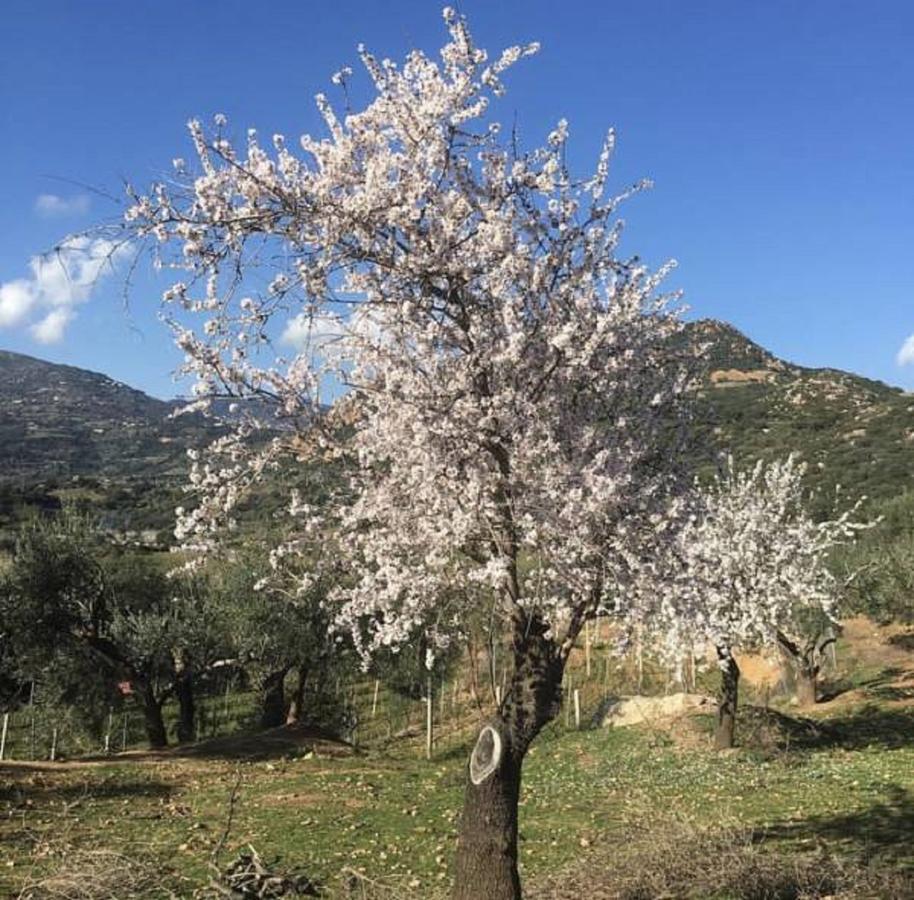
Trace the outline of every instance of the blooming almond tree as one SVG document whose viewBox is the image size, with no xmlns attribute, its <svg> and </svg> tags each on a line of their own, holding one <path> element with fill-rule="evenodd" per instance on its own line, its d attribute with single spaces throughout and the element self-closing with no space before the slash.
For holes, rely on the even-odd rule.
<svg viewBox="0 0 914 900">
<path fill-rule="evenodd" d="M 826 562 L 833 547 L 851 540 L 864 525 L 850 520 L 859 504 L 836 519 L 817 523 L 805 512 L 802 479 L 806 468 L 792 456 L 766 464 L 760 461 L 750 470 L 737 471 L 730 458 L 723 472 L 708 486 L 698 489 L 692 503 L 694 512 L 679 532 L 676 541 L 667 546 L 666 565 L 644 569 L 643 584 L 650 584 L 655 598 L 653 615 L 641 607 L 640 616 L 648 619 L 665 638 L 662 648 L 668 657 L 684 648 L 710 643 L 716 651 L 722 677 L 715 740 L 717 750 L 733 747 L 740 673 L 733 650 L 801 644 L 797 635 L 811 615 L 831 623 L 837 586 Z"/>
<path fill-rule="evenodd" d="M 338 115 L 324 96 L 317 97 L 328 130 L 325 138 L 303 137 L 298 155 L 277 135 L 268 151 L 250 131 L 245 149 L 228 142 L 224 117 L 217 117 L 212 135 L 192 121 L 196 163 L 177 162 L 176 179 L 135 197 L 127 218 L 136 237 L 152 239 L 159 264 L 187 272 L 167 292 L 173 326 L 202 406 L 217 396 L 236 397 L 239 428 L 196 456 L 191 479 L 200 501 L 180 514 L 179 535 L 190 548 L 210 550 L 246 492 L 279 465 L 324 454 L 343 472 L 340 486 L 320 505 L 295 492 L 290 496 L 291 537 L 272 551 L 277 570 L 292 556 L 304 556 L 312 571 L 334 566 L 345 574 L 332 594 L 337 628 L 348 630 L 366 661 L 377 648 L 394 648 L 422 628 L 430 662 L 482 597 L 496 604 L 512 635 L 514 675 L 498 709 L 481 730 L 469 760 L 454 894 L 455 898 L 518 899 L 517 814 L 522 762 L 534 737 L 558 712 L 564 666 L 582 624 L 628 576 L 635 544 L 661 525 L 663 510 L 681 481 L 676 470 L 689 382 L 673 338 L 681 326 L 658 287 L 663 272 L 650 275 L 638 261 L 618 258 L 620 196 L 604 196 L 613 138 L 609 135 L 592 178 L 574 179 L 566 164 L 567 124 L 561 121 L 541 148 L 522 153 L 514 138 L 504 140 L 488 109 L 506 69 L 537 47 L 512 47 L 490 62 L 454 11 L 444 10 L 450 38 L 437 60 L 414 50 L 401 66 L 359 50 L 375 91 L 364 110 Z M 271 351 L 281 327 L 300 338 L 300 353 L 286 362 Z M 330 383 L 338 398 L 327 414 L 321 393 Z M 333 77 L 347 98 L 350 70 Z"/>
</svg>

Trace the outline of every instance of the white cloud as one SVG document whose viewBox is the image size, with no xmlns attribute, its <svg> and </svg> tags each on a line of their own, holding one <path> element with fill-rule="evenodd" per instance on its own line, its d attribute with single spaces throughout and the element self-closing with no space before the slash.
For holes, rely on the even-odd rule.
<svg viewBox="0 0 914 900">
<path fill-rule="evenodd" d="M 28 316 L 34 304 L 34 295 L 31 282 L 25 279 L 20 279 L 0 284 L 0 328 L 11 327 L 21 324 Z"/>
<path fill-rule="evenodd" d="M 67 198 L 54 194 L 40 194 L 35 201 L 35 210 L 40 216 L 51 218 L 63 217 L 86 214 L 90 206 L 90 197 L 85 194 L 78 194 Z"/>
<path fill-rule="evenodd" d="M 75 316 L 73 309 L 59 308 L 50 312 L 39 322 L 30 327 L 30 331 L 36 341 L 43 344 L 59 343 L 63 338 L 66 327 Z"/>
<path fill-rule="evenodd" d="M 330 356 L 334 350 L 352 350 L 354 345 L 377 345 L 382 342 L 384 333 L 379 321 L 378 311 L 367 304 L 361 304 L 350 310 L 346 318 L 328 312 L 313 314 L 301 313 L 288 320 L 280 339 L 282 343 L 292 346 L 300 353 L 315 352 Z"/>
<path fill-rule="evenodd" d="M 312 314 L 301 313 L 288 320 L 280 339 L 282 343 L 291 346 L 300 353 L 307 351 L 316 351 L 331 341 L 342 337 L 345 333 L 345 327 L 341 319 L 330 314 Z"/>
<path fill-rule="evenodd" d="M 906 339 L 896 355 L 896 361 L 898 366 L 904 366 L 914 364 L 914 333 Z"/>
<path fill-rule="evenodd" d="M 75 308 L 88 300 L 99 281 L 113 272 L 116 264 L 130 250 L 128 245 L 101 238 L 75 237 L 66 239 L 56 252 L 42 256 L 33 256 L 29 262 L 30 276 L 0 283 L 0 329 L 29 325 L 34 338 L 44 344 L 61 340 L 67 325 L 76 317 Z"/>
</svg>

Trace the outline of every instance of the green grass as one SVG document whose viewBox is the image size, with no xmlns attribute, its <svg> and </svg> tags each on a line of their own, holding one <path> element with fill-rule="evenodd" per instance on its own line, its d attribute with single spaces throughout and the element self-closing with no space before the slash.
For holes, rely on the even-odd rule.
<svg viewBox="0 0 914 900">
<path fill-rule="evenodd" d="M 333 886 L 344 867 L 356 867 L 372 877 L 401 879 L 421 894 L 449 882 L 462 790 L 464 751 L 456 746 L 430 763 L 417 758 L 413 746 L 400 744 L 394 753 L 369 752 L 351 758 L 303 757 L 244 762 L 215 759 L 101 765 L 67 770 L 5 771 L 0 782 L 0 894 L 14 893 L 27 876 L 42 872 L 65 849 L 115 844 L 127 855 L 154 859 L 163 868 L 165 883 L 183 897 L 205 880 L 210 854 L 224 829 L 232 786 L 240 778 L 233 824 L 222 859 L 248 844 Z M 823 844 L 834 851 L 900 868 L 914 865 L 909 838 L 914 829 L 914 713 L 874 706 L 837 720 L 818 736 L 774 753 L 751 747 L 718 756 L 701 746 L 678 747 L 667 734 L 639 728 L 573 732 L 554 725 L 536 743 L 526 764 L 521 811 L 521 852 L 523 873 L 530 883 L 573 862 L 586 846 L 648 826 L 654 818 L 681 817 L 702 826 L 747 826 L 773 847 L 797 853 Z"/>
</svg>

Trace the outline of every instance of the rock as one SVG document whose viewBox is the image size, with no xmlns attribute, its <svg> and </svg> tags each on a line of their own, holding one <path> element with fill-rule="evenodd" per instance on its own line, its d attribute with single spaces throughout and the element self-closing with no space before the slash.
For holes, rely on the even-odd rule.
<svg viewBox="0 0 914 900">
<path fill-rule="evenodd" d="M 716 707 L 716 701 L 712 698 L 703 695 L 680 692 L 663 696 L 637 696 L 614 698 L 608 702 L 603 715 L 601 725 L 606 726 L 625 726 L 666 719 L 702 712 L 713 712 Z"/>
</svg>

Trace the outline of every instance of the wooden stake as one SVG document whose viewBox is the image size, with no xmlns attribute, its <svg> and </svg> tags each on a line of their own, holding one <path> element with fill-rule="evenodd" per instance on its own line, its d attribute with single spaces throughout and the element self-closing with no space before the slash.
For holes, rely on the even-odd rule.
<svg viewBox="0 0 914 900">
<path fill-rule="evenodd" d="M 580 729 L 581 721 L 580 691 L 581 690 L 575 688 L 574 693 L 575 725 L 576 729 Z"/>
<path fill-rule="evenodd" d="M 30 697 L 29 701 L 30 719 L 30 759 L 35 760 L 35 720 L 34 707 L 35 681 L 33 680 L 30 686 Z"/>
<path fill-rule="evenodd" d="M 371 716 L 373 719 L 376 715 L 380 681 L 376 679 L 375 681 L 374 688 L 371 712 Z"/>
<path fill-rule="evenodd" d="M 589 680 L 591 676 L 591 644 L 590 623 L 588 619 L 585 623 L 584 643 L 585 647 L 585 666 L 586 676 Z"/>
<path fill-rule="evenodd" d="M 429 761 L 432 757 L 433 735 L 433 686 L 431 674 L 429 675 L 427 681 L 426 738 L 426 756 Z"/>
<path fill-rule="evenodd" d="M 8 729 L 9 713 L 4 713 L 2 725 L 2 731 L 0 731 L 0 760 L 1 762 L 4 758 Z"/>
<path fill-rule="evenodd" d="M 58 730 L 56 726 L 52 729 L 52 740 L 50 752 L 50 761 L 55 761 L 56 757 L 58 734 Z"/>
<path fill-rule="evenodd" d="M 104 753 L 110 753 L 110 748 L 111 734 L 113 722 L 113 709 L 109 708 L 108 724 L 104 744 Z"/>
</svg>

